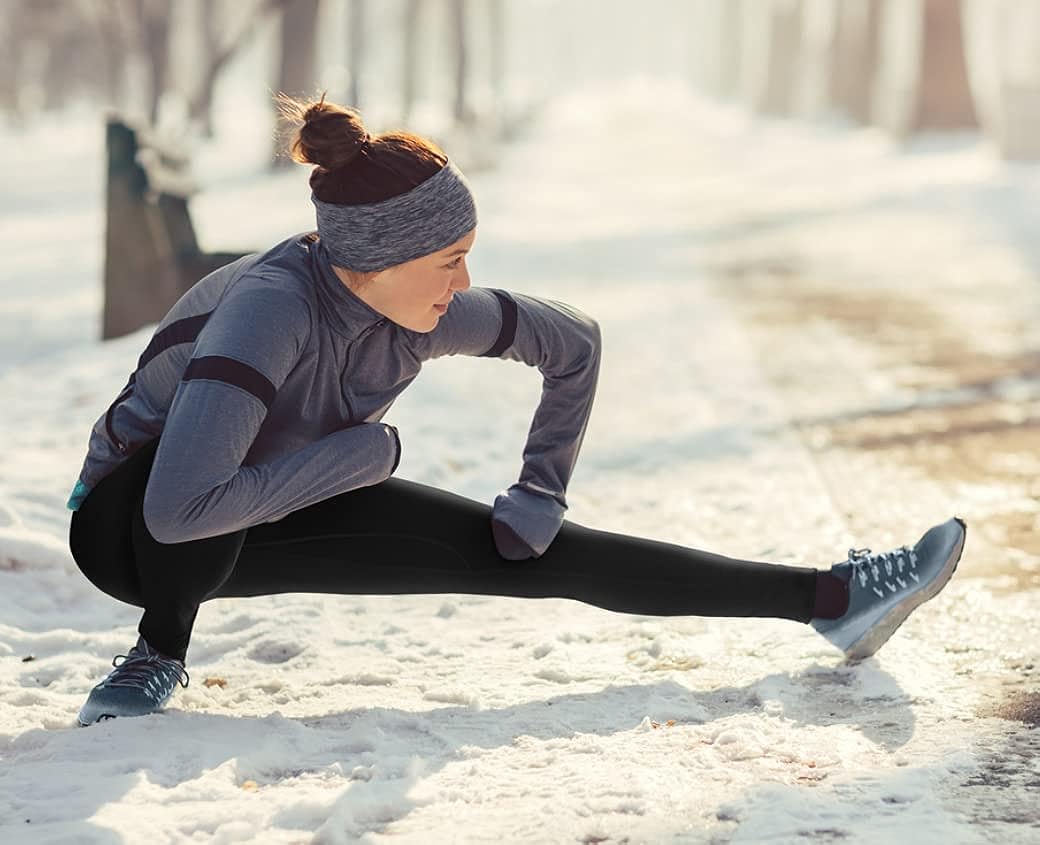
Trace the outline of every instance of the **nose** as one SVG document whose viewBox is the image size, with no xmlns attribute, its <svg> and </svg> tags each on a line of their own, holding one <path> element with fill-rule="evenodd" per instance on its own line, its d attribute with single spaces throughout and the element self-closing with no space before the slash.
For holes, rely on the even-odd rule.
<svg viewBox="0 0 1040 845">
<path fill-rule="evenodd" d="M 463 259 L 458 268 L 452 277 L 451 287 L 458 290 L 466 290 L 471 286 L 469 274 L 465 259 Z"/>
</svg>

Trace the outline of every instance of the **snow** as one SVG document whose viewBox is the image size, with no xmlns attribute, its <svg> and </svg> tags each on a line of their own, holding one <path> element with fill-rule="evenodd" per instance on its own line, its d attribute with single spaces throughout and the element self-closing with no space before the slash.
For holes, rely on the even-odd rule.
<svg viewBox="0 0 1040 845">
<path fill-rule="evenodd" d="M 378 596 L 283 595 L 210 601 L 200 612 L 186 662 L 191 679 L 161 714 L 76 727 L 75 714 L 91 688 L 133 642 L 140 612 L 99 592 L 80 574 L 67 549 L 67 496 L 76 479 L 90 426 L 124 384 L 153 328 L 100 344 L 102 132 L 95 117 L 74 112 L 0 138 L 6 192 L 0 211 L 0 394 L 7 399 L 0 427 L 0 836 L 3 841 L 412 842 L 448 841 L 913 842 L 1034 841 L 1036 756 L 1025 755 L 996 801 L 983 777 L 993 754 L 1030 745 L 1011 721 L 981 714 L 1019 668 L 1035 660 L 1036 591 L 1008 590 L 978 561 L 970 532 L 964 568 L 940 597 L 919 609 L 875 658 L 852 666 L 809 627 L 782 620 L 633 616 L 564 600 L 452 595 Z M 1001 166 L 977 135 L 926 138 L 900 149 L 872 130 L 766 121 L 696 98 L 683 83 L 638 80 L 560 98 L 529 135 L 504 150 L 498 169 L 472 175 L 481 221 L 470 268 L 475 282 L 564 300 L 599 320 L 605 344 L 596 406 L 569 490 L 569 520 L 585 525 L 774 562 L 827 566 L 853 547 L 911 543 L 929 526 L 960 512 L 972 526 L 1000 489 L 983 485 L 947 488 L 898 466 L 830 466 L 801 438 L 791 417 L 882 402 L 897 408 L 907 398 L 869 347 L 808 316 L 770 357 L 819 356 L 817 389 L 793 409 L 760 356 L 758 333 L 715 271 L 722 260 L 809 253 L 816 268 L 860 267 L 882 291 L 940 276 L 963 294 L 943 302 L 950 315 L 981 320 L 1034 301 L 1037 166 Z M 513 363 L 453 357 L 432 362 L 386 417 L 406 442 L 398 475 L 488 502 L 514 478 L 540 387 L 538 373 Z M 205 249 L 256 248 L 312 225 L 304 168 L 268 175 L 258 170 L 268 138 L 215 143 L 198 158 L 194 218 Z M 982 278 L 992 297 L 976 296 Z"/>
</svg>

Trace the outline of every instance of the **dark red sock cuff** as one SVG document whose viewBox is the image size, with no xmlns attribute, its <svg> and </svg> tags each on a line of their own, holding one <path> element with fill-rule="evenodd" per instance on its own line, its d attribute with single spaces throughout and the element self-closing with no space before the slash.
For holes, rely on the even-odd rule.
<svg viewBox="0 0 1040 845">
<path fill-rule="evenodd" d="M 816 590 L 813 611 L 813 618 L 832 619 L 839 618 L 847 611 L 849 603 L 849 595 L 848 584 L 840 578 L 826 571 L 819 570 L 816 574 Z"/>
</svg>

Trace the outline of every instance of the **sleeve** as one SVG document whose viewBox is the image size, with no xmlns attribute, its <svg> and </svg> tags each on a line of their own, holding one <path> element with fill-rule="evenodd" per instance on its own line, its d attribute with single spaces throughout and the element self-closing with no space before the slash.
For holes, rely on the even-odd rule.
<svg viewBox="0 0 1040 845">
<path fill-rule="evenodd" d="M 381 482 L 394 473 L 400 458 L 400 442 L 394 427 L 381 423 L 365 423 L 340 430 L 266 464 L 242 465 L 278 391 L 304 352 L 311 327 L 310 308 L 302 297 L 288 290 L 253 287 L 230 291 L 213 312 L 196 341 L 192 355 L 172 399 L 144 495 L 143 509 L 146 528 L 159 543 L 178 543 L 228 533 L 268 521 L 340 493 Z"/>
<path fill-rule="evenodd" d="M 460 354 L 509 359 L 537 367 L 543 376 L 541 398 L 535 411 L 523 454 L 523 465 L 518 481 L 497 495 L 492 510 L 492 529 L 497 548 L 504 558 L 515 560 L 541 556 L 558 533 L 567 507 L 566 488 L 574 468 L 593 407 L 601 356 L 601 337 L 598 322 L 576 308 L 559 301 L 497 289 L 472 287 L 457 294 L 438 326 L 427 335 L 424 357 Z"/>
</svg>

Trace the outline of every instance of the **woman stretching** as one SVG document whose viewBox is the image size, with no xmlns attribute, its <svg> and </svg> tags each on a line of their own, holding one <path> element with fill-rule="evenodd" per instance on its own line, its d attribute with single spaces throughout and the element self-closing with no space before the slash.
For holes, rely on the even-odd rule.
<svg viewBox="0 0 1040 845">
<path fill-rule="evenodd" d="M 290 149 L 294 160 L 316 165 L 310 178 L 317 231 L 294 235 L 262 253 L 247 255 L 205 276 L 180 298 L 158 325 L 126 386 L 91 431 L 87 455 L 71 498 L 70 550 L 84 575 L 101 591 L 143 609 L 136 643 L 92 691 L 77 717 L 80 724 L 153 712 L 166 705 L 178 683 L 188 686 L 185 657 L 199 606 L 208 599 L 299 592 L 354 594 L 456 593 L 573 599 L 614 611 L 637 614 L 783 618 L 808 623 L 853 660 L 875 653 L 913 609 L 942 589 L 959 563 L 966 527 L 958 517 L 929 529 L 915 546 L 881 553 L 851 549 L 846 560 L 824 569 L 734 559 L 669 543 L 588 528 L 565 520 L 567 488 L 591 414 L 600 364 L 600 332 L 596 320 L 564 302 L 471 285 L 465 259 L 476 238 L 477 210 L 466 178 L 434 143 L 408 132 L 369 135 L 356 111 L 324 101 L 307 103 L 280 96 L 283 114 L 297 123 Z M 497 495 L 492 506 L 393 475 L 402 453 L 397 429 L 380 421 L 428 359 L 457 354 L 511 359 L 538 368 L 544 378 L 517 482 Z"/>
</svg>

